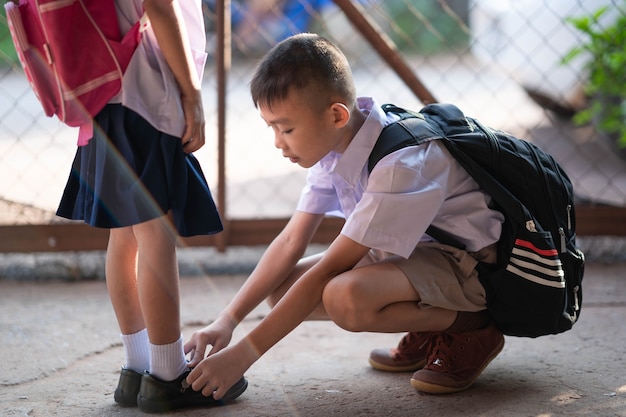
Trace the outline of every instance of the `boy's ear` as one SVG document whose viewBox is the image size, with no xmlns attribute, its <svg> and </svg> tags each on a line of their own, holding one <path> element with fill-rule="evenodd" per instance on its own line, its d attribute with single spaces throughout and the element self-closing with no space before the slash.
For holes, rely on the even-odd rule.
<svg viewBox="0 0 626 417">
<path fill-rule="evenodd" d="M 333 103 L 330 108 L 334 123 L 337 128 L 341 128 L 345 127 L 348 123 L 350 118 L 350 112 L 348 108 L 344 104 L 340 103 Z"/>
</svg>

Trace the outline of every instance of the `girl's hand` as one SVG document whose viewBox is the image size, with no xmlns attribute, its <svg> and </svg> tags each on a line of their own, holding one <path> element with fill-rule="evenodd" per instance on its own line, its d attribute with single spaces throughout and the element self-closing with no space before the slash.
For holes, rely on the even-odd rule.
<svg viewBox="0 0 626 417">
<path fill-rule="evenodd" d="M 202 147 L 205 143 L 205 120 L 202 101 L 201 93 L 198 91 L 190 96 L 181 93 L 181 101 L 185 118 L 185 130 L 181 138 L 183 149 L 186 153 L 191 153 L 196 151 Z"/>
<path fill-rule="evenodd" d="M 187 366 L 192 369 L 204 359 L 207 347 L 211 344 L 211 348 L 208 354 L 209 356 L 218 352 L 228 345 L 232 338 L 233 327 L 228 322 L 228 320 L 220 316 L 217 320 L 204 328 L 193 333 L 190 340 L 184 346 L 184 353 L 190 355 L 190 361 Z"/>
<path fill-rule="evenodd" d="M 186 125 L 181 137 L 184 152 L 190 153 L 199 149 L 205 144 L 205 121 L 202 103 L 201 88 L 201 83 L 196 67 L 189 42 L 183 15 L 179 2 L 168 0 L 143 0 L 143 7 L 148 17 L 162 53 L 174 77 L 181 92 L 181 101 Z"/>
</svg>

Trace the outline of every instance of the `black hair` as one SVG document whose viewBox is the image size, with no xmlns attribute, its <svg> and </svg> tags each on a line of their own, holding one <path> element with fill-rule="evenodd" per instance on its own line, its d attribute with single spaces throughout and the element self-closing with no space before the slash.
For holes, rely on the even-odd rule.
<svg viewBox="0 0 626 417">
<path fill-rule="evenodd" d="M 304 33 L 289 37 L 276 45 L 265 55 L 256 70 L 250 85 L 251 94 L 255 107 L 264 106 L 271 108 L 273 104 L 285 99 L 292 89 L 309 94 L 307 98 L 313 107 L 322 108 L 334 102 L 341 102 L 350 108 L 353 104 L 356 97 L 355 88 L 349 63 L 343 53 L 332 43 L 319 35 L 308 33 Z"/>
</svg>

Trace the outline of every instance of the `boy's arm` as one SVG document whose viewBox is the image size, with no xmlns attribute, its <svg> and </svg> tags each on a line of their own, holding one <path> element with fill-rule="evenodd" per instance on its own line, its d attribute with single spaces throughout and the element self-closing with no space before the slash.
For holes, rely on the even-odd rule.
<svg viewBox="0 0 626 417">
<path fill-rule="evenodd" d="M 324 217 L 322 214 L 313 214 L 301 212 L 295 212 L 285 227 L 269 246 L 254 270 L 232 300 L 211 325 L 195 333 L 185 347 L 186 354 L 192 351 L 189 366 L 194 367 L 204 358 L 207 345 L 212 345 L 210 354 L 216 353 L 228 344 L 233 330 L 249 313 L 269 296 L 287 277 L 303 254 Z"/>
<path fill-rule="evenodd" d="M 270 312 L 246 337 L 229 347 L 203 360 L 190 374 L 187 379 L 194 390 L 202 390 L 204 395 L 212 395 L 217 399 L 221 398 L 226 392 L 256 360 L 297 326 L 322 302 L 322 293 L 327 283 L 336 276 L 352 268 L 370 249 L 340 234 L 331 245 L 321 260 L 300 278 Z"/>
</svg>

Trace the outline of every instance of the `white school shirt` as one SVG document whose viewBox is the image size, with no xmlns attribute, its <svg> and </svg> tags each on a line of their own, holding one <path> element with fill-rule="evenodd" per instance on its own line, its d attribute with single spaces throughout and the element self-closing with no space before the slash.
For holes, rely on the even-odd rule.
<svg viewBox="0 0 626 417">
<path fill-rule="evenodd" d="M 450 154 L 442 143 L 435 141 L 398 150 L 382 158 L 369 175 L 367 165 L 369 156 L 383 127 L 395 120 L 397 116 L 387 115 L 372 98 L 360 97 L 357 102 L 361 110 L 368 113 L 368 117 L 343 154 L 331 152 L 309 169 L 306 182 L 296 209 L 304 212 L 340 216 L 347 220 L 340 233 L 365 246 L 372 248 L 374 260 L 381 260 L 393 254 L 408 258 L 419 241 L 433 241 L 425 232 L 431 223 L 450 233 L 466 246 L 466 251 L 477 251 L 498 241 L 504 217 L 501 213 L 488 207 L 491 198 L 479 189 L 478 185 Z"/>
<path fill-rule="evenodd" d="M 121 93 L 115 97 L 109 102 L 120 103 L 139 114 L 158 130 L 176 137 L 181 137 L 184 132 L 185 121 L 180 98 L 180 92 L 174 77 L 161 52 L 153 31 L 150 26 L 141 36 L 141 41 L 130 62 L 123 78 Z M 198 80 L 202 78 L 207 55 L 205 51 L 206 37 L 201 5 L 201 0 L 187 0 L 179 2 L 186 27 L 189 41 L 196 66 Z M 119 23 L 122 34 L 127 33 L 134 23 L 138 21 L 143 14 L 143 0 L 115 0 Z"/>
</svg>

